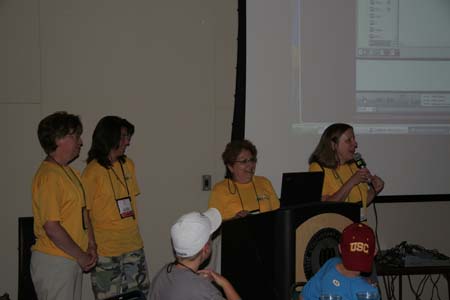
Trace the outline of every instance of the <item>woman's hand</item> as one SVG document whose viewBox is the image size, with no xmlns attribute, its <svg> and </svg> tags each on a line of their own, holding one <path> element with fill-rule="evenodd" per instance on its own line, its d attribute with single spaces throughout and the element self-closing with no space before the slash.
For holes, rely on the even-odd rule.
<svg viewBox="0 0 450 300">
<path fill-rule="evenodd" d="M 241 299 L 239 295 L 229 281 L 223 276 L 211 270 L 203 269 L 205 270 L 199 270 L 198 273 L 199 274 L 204 277 L 208 278 L 209 280 L 213 281 L 223 289 L 227 300 L 236 300 Z"/>
<path fill-rule="evenodd" d="M 199 274 L 204 277 L 208 278 L 210 280 L 215 282 L 220 286 L 222 287 L 224 284 L 228 282 L 228 281 L 226 278 L 219 274 L 211 270 L 205 269 L 201 270 L 199 270 L 198 273 Z"/>
<path fill-rule="evenodd" d="M 249 213 L 249 211 L 245 210 L 241 210 L 243 211 L 240 211 L 237 213 L 236 214 L 234 217 L 234 219 L 246 217 Z"/>
<path fill-rule="evenodd" d="M 83 252 L 76 260 L 79 265 L 84 272 L 88 272 L 90 270 L 96 265 L 97 259 L 97 258 L 86 252 Z"/>
<path fill-rule="evenodd" d="M 380 193 L 383 190 L 384 186 L 384 182 L 381 178 L 376 175 L 374 175 L 370 177 L 371 181 L 371 186 L 374 190 L 376 194 Z"/>
<path fill-rule="evenodd" d="M 349 180 L 352 184 L 353 186 L 357 185 L 361 183 L 369 183 L 369 182 L 373 176 L 371 175 L 369 170 L 366 168 L 361 168 L 363 169 L 358 169 L 352 176 Z"/>
<path fill-rule="evenodd" d="M 97 245 L 94 243 L 89 243 L 88 250 L 87 248 L 87 253 L 95 260 L 95 264 L 93 265 L 94 267 L 98 260 Z"/>
</svg>

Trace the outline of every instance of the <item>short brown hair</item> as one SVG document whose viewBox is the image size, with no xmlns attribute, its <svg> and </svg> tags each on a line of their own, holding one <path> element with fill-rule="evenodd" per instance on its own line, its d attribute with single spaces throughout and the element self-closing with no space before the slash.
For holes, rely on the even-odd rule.
<svg viewBox="0 0 450 300">
<path fill-rule="evenodd" d="M 224 163 L 226 170 L 226 178 L 231 178 L 231 174 L 227 167 L 227 165 L 233 165 L 238 157 L 242 150 L 248 150 L 252 155 L 255 159 L 257 156 L 257 150 L 254 144 L 248 140 L 244 139 L 242 140 L 234 140 L 228 143 L 225 148 L 224 152 L 222 154 L 222 159 Z"/>
<path fill-rule="evenodd" d="M 39 141 L 42 147 L 46 154 L 49 154 L 56 150 L 57 146 L 56 143 L 56 139 L 62 138 L 66 135 L 76 133 L 81 135 L 83 128 L 79 116 L 74 115 L 68 113 L 64 111 L 60 111 L 52 114 L 46 117 L 40 121 L 37 132 Z"/>
</svg>

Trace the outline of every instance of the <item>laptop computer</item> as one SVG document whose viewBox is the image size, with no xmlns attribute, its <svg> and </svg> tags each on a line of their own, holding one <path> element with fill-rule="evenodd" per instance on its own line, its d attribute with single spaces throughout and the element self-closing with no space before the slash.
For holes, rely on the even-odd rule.
<svg viewBox="0 0 450 300">
<path fill-rule="evenodd" d="M 321 201 L 324 176 L 324 172 L 293 172 L 289 173 L 283 173 L 282 176 L 281 195 L 280 202 L 281 207 L 288 207 L 306 203 L 319 202 Z"/>
</svg>

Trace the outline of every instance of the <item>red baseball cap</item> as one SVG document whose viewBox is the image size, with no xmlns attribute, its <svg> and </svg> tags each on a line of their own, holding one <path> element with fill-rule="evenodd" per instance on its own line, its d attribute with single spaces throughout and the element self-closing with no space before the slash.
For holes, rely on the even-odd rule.
<svg viewBox="0 0 450 300">
<path fill-rule="evenodd" d="M 344 267 L 349 270 L 363 272 L 372 272 L 372 266 L 375 254 L 375 235 L 372 229 L 368 226 L 362 223 L 352 223 L 343 230 L 340 241 L 341 255 Z"/>
</svg>

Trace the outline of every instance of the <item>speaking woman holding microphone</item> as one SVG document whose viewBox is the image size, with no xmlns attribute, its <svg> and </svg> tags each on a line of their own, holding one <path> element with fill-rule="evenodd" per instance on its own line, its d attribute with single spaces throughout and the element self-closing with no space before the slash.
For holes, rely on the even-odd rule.
<svg viewBox="0 0 450 300">
<path fill-rule="evenodd" d="M 324 172 L 324 183 L 322 193 L 322 201 L 345 202 L 349 202 L 354 203 L 361 202 L 364 209 L 363 216 L 367 216 L 365 209 L 373 200 L 376 195 L 384 189 L 384 181 L 379 177 L 372 174 L 369 169 L 365 167 L 359 168 L 355 161 L 355 155 L 358 145 L 355 138 L 353 127 L 347 124 L 341 123 L 335 123 L 326 128 L 322 135 L 318 144 L 309 159 L 309 171 L 315 171 Z"/>
</svg>

